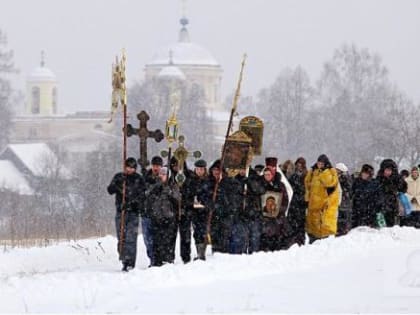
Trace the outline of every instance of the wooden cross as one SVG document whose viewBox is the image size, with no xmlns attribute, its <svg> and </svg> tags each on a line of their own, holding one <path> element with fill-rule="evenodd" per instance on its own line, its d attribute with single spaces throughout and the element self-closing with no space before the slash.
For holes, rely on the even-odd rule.
<svg viewBox="0 0 420 315">
<path fill-rule="evenodd" d="M 142 168 L 143 173 L 149 163 L 147 159 L 147 138 L 153 138 L 157 142 L 163 141 L 164 135 L 160 129 L 156 129 L 155 131 L 149 131 L 147 127 L 147 122 L 150 118 L 148 114 L 144 111 L 142 111 L 136 116 L 139 121 L 139 128 L 133 128 L 131 124 L 127 124 L 127 136 L 129 137 L 133 135 L 137 135 L 140 140 L 140 157 L 139 162 Z"/>
</svg>

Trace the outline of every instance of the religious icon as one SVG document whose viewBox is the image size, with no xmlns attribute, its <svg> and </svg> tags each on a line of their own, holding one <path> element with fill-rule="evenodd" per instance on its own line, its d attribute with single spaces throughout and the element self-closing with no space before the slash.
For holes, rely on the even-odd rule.
<svg viewBox="0 0 420 315">
<path fill-rule="evenodd" d="M 261 198 L 263 209 L 263 216 L 266 217 L 274 218 L 278 217 L 279 214 L 282 201 L 282 195 L 278 192 L 274 192 L 270 191 L 266 193 L 261 197 Z"/>
<path fill-rule="evenodd" d="M 252 140 L 251 145 L 252 146 L 254 155 L 261 155 L 262 150 L 264 125 L 262 120 L 260 118 L 253 116 L 248 116 L 241 119 L 240 123 L 240 127 L 239 129 L 249 136 Z"/>
<path fill-rule="evenodd" d="M 228 139 L 225 144 L 225 154 L 224 167 L 231 169 L 245 169 L 247 166 L 250 159 L 249 159 L 252 152 L 250 144 L 251 140 L 246 134 L 240 131 L 237 131 L 231 135 Z"/>
</svg>

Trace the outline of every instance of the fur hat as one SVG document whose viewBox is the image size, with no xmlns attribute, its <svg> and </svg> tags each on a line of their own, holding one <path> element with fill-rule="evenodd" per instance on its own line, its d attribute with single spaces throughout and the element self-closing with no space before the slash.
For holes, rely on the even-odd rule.
<svg viewBox="0 0 420 315">
<path fill-rule="evenodd" d="M 277 167 L 278 159 L 275 157 L 267 157 L 266 156 L 265 161 L 266 166 L 270 166 Z"/>
<path fill-rule="evenodd" d="M 335 167 L 337 169 L 344 173 L 347 172 L 348 172 L 348 168 L 345 164 L 340 162 L 341 163 L 337 163 Z"/>
</svg>

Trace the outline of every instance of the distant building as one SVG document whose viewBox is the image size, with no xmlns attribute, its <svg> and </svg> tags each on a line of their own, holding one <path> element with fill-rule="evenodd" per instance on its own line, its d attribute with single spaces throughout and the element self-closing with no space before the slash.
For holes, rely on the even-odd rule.
<svg viewBox="0 0 420 315">
<path fill-rule="evenodd" d="M 223 74 L 223 69 L 219 63 L 207 49 L 195 43 L 191 42 L 187 26 L 189 22 L 187 17 L 180 18 L 181 29 L 179 30 L 178 41 L 158 49 L 153 56 L 151 61 L 145 65 L 145 80 L 160 79 L 165 78 L 176 82 L 182 80 L 188 85 L 197 84 L 203 88 L 205 97 L 205 105 L 208 115 L 212 122 L 213 130 L 213 138 L 217 144 L 223 143 L 229 117 L 229 113 L 224 107 L 221 98 L 221 85 Z"/>
<path fill-rule="evenodd" d="M 10 142 L 16 144 L 44 142 L 57 147 L 68 154 L 67 158 L 71 161 L 76 156 L 83 158 L 81 155 L 100 150 L 110 150 L 116 145 L 116 141 L 121 141 L 113 135 L 115 128 L 115 124 L 107 122 L 109 118 L 109 111 L 92 111 L 78 112 L 70 114 L 59 114 L 60 110 L 58 100 L 58 82 L 56 77 L 52 70 L 48 69 L 45 65 L 44 54 L 42 53 L 40 66 L 34 69 L 28 77 L 26 83 L 27 87 L 26 91 L 25 104 L 23 111 L 18 111 L 12 122 L 12 127 L 10 137 Z"/>
</svg>

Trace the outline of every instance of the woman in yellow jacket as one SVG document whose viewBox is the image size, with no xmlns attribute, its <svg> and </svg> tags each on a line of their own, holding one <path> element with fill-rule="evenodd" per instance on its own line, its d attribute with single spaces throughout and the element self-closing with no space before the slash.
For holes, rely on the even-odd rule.
<svg viewBox="0 0 420 315">
<path fill-rule="evenodd" d="M 306 220 L 306 231 L 310 239 L 310 243 L 314 242 L 315 240 L 327 237 L 330 235 L 335 235 L 337 231 L 337 221 L 339 201 L 339 197 L 338 178 L 336 170 L 332 166 L 327 156 L 323 154 L 319 156 L 317 162 L 307 174 L 305 178 L 305 186 L 306 190 L 305 195 L 305 199 L 308 204 L 308 208 Z"/>
</svg>

